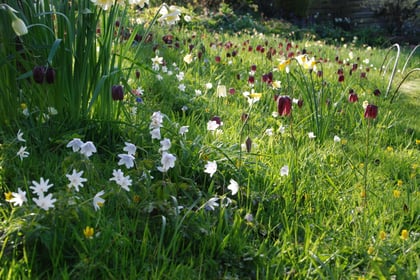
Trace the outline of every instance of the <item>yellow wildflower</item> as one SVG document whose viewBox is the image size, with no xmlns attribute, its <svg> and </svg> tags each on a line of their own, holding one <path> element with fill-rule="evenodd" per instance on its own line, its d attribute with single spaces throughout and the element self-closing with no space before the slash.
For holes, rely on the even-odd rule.
<svg viewBox="0 0 420 280">
<path fill-rule="evenodd" d="M 393 147 L 389 146 L 386 148 L 387 152 L 393 152 Z"/>
<path fill-rule="evenodd" d="M 133 200 L 134 203 L 139 203 L 141 198 L 140 197 L 139 195 L 134 195 Z"/>
<path fill-rule="evenodd" d="M 259 93 L 251 92 L 249 95 L 250 98 L 255 99 L 260 99 L 262 95 L 262 93 Z"/>
<path fill-rule="evenodd" d="M 290 59 L 286 59 L 288 60 L 281 60 L 279 65 L 278 66 L 278 70 L 280 71 L 284 71 L 286 68 L 290 63 Z"/>
<path fill-rule="evenodd" d="M 86 227 L 83 231 L 84 236 L 87 238 L 91 239 L 93 237 L 94 233 L 94 229 L 92 227 L 86 226 Z"/>
<path fill-rule="evenodd" d="M 8 191 L 10 192 L 6 192 L 4 193 L 5 199 L 6 201 L 10 201 L 12 198 L 13 197 L 12 192 Z"/>
<path fill-rule="evenodd" d="M 397 190 L 393 190 L 393 195 L 395 198 L 399 198 L 401 195 L 401 191 Z"/>
<path fill-rule="evenodd" d="M 374 253 L 374 249 L 371 245 L 368 249 L 367 253 L 370 255 L 372 255 Z"/>
<path fill-rule="evenodd" d="M 397 184 L 400 188 L 403 184 L 403 181 L 402 180 L 398 180 L 397 183 Z"/>
<path fill-rule="evenodd" d="M 400 238 L 404 240 L 407 240 L 409 237 L 409 233 L 408 231 L 404 229 L 404 230 L 401 231 L 401 235 Z"/>
<path fill-rule="evenodd" d="M 416 139 L 416 145 L 420 145 L 420 139 Z"/>
<path fill-rule="evenodd" d="M 385 240 L 386 239 L 386 235 L 385 231 L 380 231 L 379 234 L 379 236 L 381 240 Z"/>
<path fill-rule="evenodd" d="M 347 144 L 347 140 L 345 139 L 341 139 L 341 143 L 342 145 L 346 145 Z"/>
</svg>

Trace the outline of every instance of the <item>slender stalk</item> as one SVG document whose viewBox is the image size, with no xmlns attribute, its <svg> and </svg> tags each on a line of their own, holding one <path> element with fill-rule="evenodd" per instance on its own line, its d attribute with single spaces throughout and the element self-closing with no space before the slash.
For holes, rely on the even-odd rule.
<svg viewBox="0 0 420 280">
<path fill-rule="evenodd" d="M 368 170 L 369 156 L 369 152 L 370 130 L 371 122 L 369 118 L 367 121 L 367 129 L 365 147 L 366 147 L 365 154 L 364 170 L 363 175 L 363 179 L 364 189 L 363 187 L 364 195 L 364 205 L 367 206 L 367 202 L 368 178 Z"/>
</svg>

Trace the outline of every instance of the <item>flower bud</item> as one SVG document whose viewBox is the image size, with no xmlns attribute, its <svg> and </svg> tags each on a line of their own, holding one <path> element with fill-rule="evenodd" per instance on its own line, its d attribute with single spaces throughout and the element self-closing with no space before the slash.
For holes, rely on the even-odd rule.
<svg viewBox="0 0 420 280">
<path fill-rule="evenodd" d="M 19 18 L 15 15 L 12 12 L 13 18 L 12 23 L 12 27 L 17 36 L 21 36 L 27 34 L 28 32 L 28 30 L 23 20 Z"/>
</svg>

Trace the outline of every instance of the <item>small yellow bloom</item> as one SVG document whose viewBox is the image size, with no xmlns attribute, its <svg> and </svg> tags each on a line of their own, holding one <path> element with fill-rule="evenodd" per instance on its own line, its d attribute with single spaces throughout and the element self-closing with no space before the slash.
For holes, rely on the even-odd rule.
<svg viewBox="0 0 420 280">
<path fill-rule="evenodd" d="M 397 184 L 400 188 L 403 184 L 403 181 L 402 180 L 398 180 L 397 183 Z"/>
<path fill-rule="evenodd" d="M 416 139 L 416 145 L 420 145 L 420 139 Z"/>
<path fill-rule="evenodd" d="M 360 169 L 364 168 L 364 163 L 360 163 L 359 166 Z"/>
<path fill-rule="evenodd" d="M 366 279 L 365 276 L 358 276 L 357 280 L 365 280 Z"/>
<path fill-rule="evenodd" d="M 400 238 L 404 240 L 407 240 L 409 237 L 409 233 L 408 231 L 404 229 L 404 230 L 401 231 L 401 235 Z"/>
<path fill-rule="evenodd" d="M 140 201 L 140 196 L 138 195 L 134 195 L 133 200 L 134 203 L 139 203 Z"/>
<path fill-rule="evenodd" d="M 341 143 L 342 145 L 346 145 L 347 144 L 347 140 L 345 139 L 341 139 Z"/>
<path fill-rule="evenodd" d="M 278 70 L 280 71 L 284 71 L 286 67 L 290 64 L 290 59 L 286 59 L 288 60 L 282 60 L 278 66 Z"/>
<path fill-rule="evenodd" d="M 28 109 L 27 108 L 27 107 L 26 103 L 21 103 L 20 105 L 22 110 Z"/>
<path fill-rule="evenodd" d="M 272 82 L 272 87 L 275 89 L 280 89 L 281 87 L 281 81 L 277 80 Z"/>
<path fill-rule="evenodd" d="M 420 166 L 416 163 L 415 163 L 414 164 L 413 163 L 411 167 L 414 171 L 415 170 Z"/>
<path fill-rule="evenodd" d="M 12 192 L 8 191 L 10 192 L 6 192 L 4 193 L 5 199 L 6 201 L 10 201 L 12 198 L 13 197 Z"/>
<path fill-rule="evenodd" d="M 371 245 L 368 249 L 367 253 L 370 255 L 372 255 L 374 253 L 374 249 Z"/>
<path fill-rule="evenodd" d="M 361 191 L 360 196 L 362 197 L 360 198 L 365 198 L 366 196 L 366 192 L 365 191 Z"/>
<path fill-rule="evenodd" d="M 255 93 L 253 92 L 249 94 L 249 97 L 253 99 L 260 99 L 262 95 L 262 93 Z"/>
<path fill-rule="evenodd" d="M 386 235 L 385 231 L 380 231 L 379 234 L 379 236 L 381 240 L 385 240 L 386 239 Z"/>
<path fill-rule="evenodd" d="M 399 198 L 401 195 L 401 191 L 397 190 L 393 190 L 393 195 L 395 198 Z"/>
<path fill-rule="evenodd" d="M 386 148 L 387 152 L 393 152 L 393 147 L 389 146 Z"/>
<path fill-rule="evenodd" d="M 94 229 L 92 227 L 86 226 L 86 227 L 83 231 L 83 233 L 85 237 L 90 239 L 93 238 L 94 233 Z"/>
</svg>

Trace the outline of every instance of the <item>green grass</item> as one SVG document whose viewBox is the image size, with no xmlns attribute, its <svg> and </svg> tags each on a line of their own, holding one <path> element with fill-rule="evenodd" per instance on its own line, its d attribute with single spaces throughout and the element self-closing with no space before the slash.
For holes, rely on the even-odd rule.
<svg viewBox="0 0 420 280">
<path fill-rule="evenodd" d="M 80 83 L 68 88 L 66 76 L 50 86 L 33 84 L 31 77 L 22 80 L 8 79 L 2 91 L 12 102 L 0 101 L 1 107 L 14 113 L 3 117 L 0 135 L 0 191 L 5 194 L 0 200 L 0 279 L 339 279 L 414 279 L 419 277 L 420 261 L 420 204 L 419 173 L 420 169 L 419 79 L 416 73 L 409 77 L 398 92 L 393 102 L 385 94 L 393 61 L 389 62 L 384 76 L 378 71 L 386 54 L 386 49 L 368 47 L 362 44 L 330 45 L 309 34 L 264 34 L 245 29 L 237 32 L 210 32 L 203 27 L 215 24 L 193 15 L 193 22 L 182 21 L 172 28 L 155 21 L 148 30 L 121 17 L 121 27 L 144 34 L 149 39 L 133 45 L 133 36 L 124 39 L 118 36 L 108 38 L 112 60 L 106 60 L 108 54 L 94 51 L 84 71 L 94 77 L 77 74 Z M 161 138 L 170 139 L 171 146 L 166 152 L 176 157 L 175 165 L 162 173 L 162 143 L 150 135 L 152 115 L 159 111 L 164 115 L 160 127 Z M 47 191 L 57 200 L 49 211 L 38 207 L 33 199 L 38 197 L 31 188 L 42 177 L 54 185 Z M 315 70 L 309 71 L 294 58 L 289 62 L 290 73 L 277 69 L 284 54 L 293 51 L 295 58 L 304 50 L 318 61 Z M 274 95 L 284 95 L 303 100 L 303 107 L 293 103 L 290 116 L 272 116 L 278 110 Z M 93 142 L 98 151 L 87 157 L 65 146 L 74 138 Z M 137 146 L 132 169 L 117 163 L 124 152 L 125 141 Z M 128 192 L 110 179 L 118 168 L 132 180 Z M 67 186 L 73 169 L 82 172 L 86 181 L 78 191 Z M 76 51 L 62 60 L 54 56 L 57 75 L 70 74 L 67 69 Z M 365 100 L 379 107 L 376 119 L 365 119 L 362 104 Z M 88 103 L 99 93 L 99 98 L 88 110 L 81 100 L 78 107 L 72 101 L 83 87 Z M 112 101 L 110 86 L 114 84 L 124 85 L 124 101 Z M 18 188 L 26 192 L 27 201 L 18 206 L 10 202 L 10 192 L 17 196 Z M 17 76 L 8 57 L 0 61 L 0 73 Z M 63 93 L 62 99 L 43 99 L 29 94 L 51 93 L 53 88 Z M 103 189 L 105 202 L 97 212 L 93 207 L 93 197 Z M 278 89 L 262 81 L 262 76 L 270 72 L 282 86 Z M 36 42 L 44 33 L 29 29 L 24 42 Z M 208 131 L 208 124 L 216 115 L 223 122 L 218 131 Z M 38 113 L 49 106 L 57 106 L 58 114 L 40 118 Z M 235 91 L 223 97 L 216 96 L 218 84 Z M 146 9 L 139 14 L 152 24 L 155 10 Z M 20 106 L 23 100 L 27 107 L 41 109 L 25 117 Z M 402 68 L 411 50 L 403 49 L 397 68 Z M 151 58 L 162 57 L 166 62 L 153 71 Z M 407 70 L 418 67 L 420 58 L 415 54 L 409 61 Z M 217 162 L 217 169 L 212 176 L 205 172 L 207 163 Z M 21 160 L 16 154 L 21 146 L 26 146 L 29 156 Z M 79 34 L 73 38 L 86 42 L 101 37 Z M 252 105 L 243 92 L 262 94 Z M 350 88 L 358 94 L 359 100 L 353 104 L 348 101 Z M 254 87 L 248 83 L 252 64 L 256 66 Z M 230 188 L 231 178 L 239 184 L 238 194 L 232 195 Z M 235 18 L 235 27 L 249 26 L 246 19 Z M 391 91 L 395 90 L 403 75 L 397 72 Z M 142 88 L 141 103 L 130 90 Z M 173 35 L 173 42 L 169 45 L 161 39 L 168 34 Z M 63 33 L 61 28 L 48 40 L 54 42 Z M 22 95 L 14 96 L 8 89 L 22 88 Z M 338 83 L 338 69 L 343 69 L 345 80 Z M 55 50 L 65 55 L 67 41 Z M 183 59 L 190 52 L 195 59 L 189 64 Z M 287 165 L 289 169 L 288 175 L 282 176 L 279 171 Z M 93 236 L 84 234 L 87 226 L 94 229 Z M 178 132 L 182 126 L 189 126 L 184 136 Z M 19 128 L 26 142 L 16 139 Z M 46 59 L 51 52 L 47 50 L 37 60 Z M 0 45 L 3 56 L 10 48 Z M 348 74 L 354 63 L 358 64 L 357 70 Z M 373 94 L 375 88 L 383 92 L 379 97 Z M 217 199 L 217 205 L 209 206 L 210 199 Z M 309 139 L 308 132 L 314 132 L 317 138 Z M 368 67 L 367 78 L 359 77 Z M 113 16 L 123 15 L 115 7 Z M 102 67 L 106 73 L 99 73 L 95 67 Z M 317 76 L 317 70 L 323 70 L 323 77 Z M 270 47 L 277 52 L 266 55 Z M 264 47 L 264 52 L 257 51 L 257 46 Z M 117 28 L 108 21 L 107 27 Z M 185 92 L 178 87 L 185 84 Z M 292 48 L 286 52 L 288 42 Z"/>
</svg>

